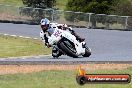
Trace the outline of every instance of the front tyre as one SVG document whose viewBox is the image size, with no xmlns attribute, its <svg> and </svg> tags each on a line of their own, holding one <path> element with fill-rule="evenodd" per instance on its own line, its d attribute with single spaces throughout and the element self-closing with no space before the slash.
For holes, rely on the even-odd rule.
<svg viewBox="0 0 132 88">
<path fill-rule="evenodd" d="M 61 42 L 60 40 L 58 47 L 59 45 L 59 48 L 63 51 L 69 56 L 74 57 L 72 58 L 77 58 L 78 56 L 76 53 L 76 48 L 75 50 L 74 44 L 71 44 L 73 43 L 67 40 L 62 40 Z"/>
</svg>

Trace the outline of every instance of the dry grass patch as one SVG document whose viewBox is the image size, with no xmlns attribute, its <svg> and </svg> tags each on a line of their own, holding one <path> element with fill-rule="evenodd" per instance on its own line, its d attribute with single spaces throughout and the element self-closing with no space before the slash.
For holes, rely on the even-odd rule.
<svg viewBox="0 0 132 88">
<path fill-rule="evenodd" d="M 79 65 L 0 65 L 0 74 L 9 74 L 24 73 L 29 73 L 42 71 L 47 70 L 45 71 L 56 70 L 78 70 L 76 69 L 80 66 Z M 118 70 L 125 69 L 129 67 L 132 67 L 132 64 L 85 64 L 81 65 L 82 67 L 83 68 L 89 71 L 102 70 L 109 69 Z"/>
</svg>

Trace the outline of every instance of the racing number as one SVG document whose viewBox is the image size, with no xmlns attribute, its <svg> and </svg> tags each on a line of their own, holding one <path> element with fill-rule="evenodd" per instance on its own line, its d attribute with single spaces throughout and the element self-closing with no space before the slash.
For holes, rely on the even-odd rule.
<svg viewBox="0 0 132 88">
<path fill-rule="evenodd" d="M 58 31 L 53 34 L 55 37 L 61 36 L 60 35 L 62 32 L 58 30 L 56 30 Z"/>
</svg>

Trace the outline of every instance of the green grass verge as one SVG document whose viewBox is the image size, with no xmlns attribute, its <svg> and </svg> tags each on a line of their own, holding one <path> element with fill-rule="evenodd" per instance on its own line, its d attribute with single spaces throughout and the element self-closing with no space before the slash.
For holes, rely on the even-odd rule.
<svg viewBox="0 0 132 88">
<path fill-rule="evenodd" d="M 40 72 L 24 74 L 20 74 L 4 75 L 0 75 L 0 88 L 132 88 L 132 83 L 126 84 L 85 84 L 84 86 L 80 86 L 80 85 L 76 83 L 76 77 L 75 79 L 77 72 L 78 71 L 42 71 Z M 126 73 L 132 75 L 132 67 L 129 68 L 121 70 L 99 70 L 92 72 L 88 72 L 90 75 L 90 73 L 99 74 L 97 73 L 102 74 L 108 74 L 112 73 L 115 74 L 119 74 L 119 73 L 121 74 Z"/>
<path fill-rule="evenodd" d="M 0 0 L 0 4 L 9 5 L 20 6 L 24 6 L 22 0 Z M 60 8 L 58 9 L 64 10 L 67 2 L 69 1 L 67 0 L 56 0 L 56 6 L 54 7 Z"/>
<path fill-rule="evenodd" d="M 43 55 L 50 54 L 51 50 L 44 46 L 44 45 L 40 40 L 28 39 L 19 38 L 15 37 L 0 35 L 0 57 L 12 57 L 23 56 L 38 55 Z"/>
<path fill-rule="evenodd" d="M 0 0 L 0 4 L 9 5 L 19 6 L 23 6 L 23 4 L 22 0 Z"/>
<path fill-rule="evenodd" d="M 56 7 L 60 9 L 60 10 L 64 10 L 68 1 L 69 0 L 56 0 Z"/>
</svg>

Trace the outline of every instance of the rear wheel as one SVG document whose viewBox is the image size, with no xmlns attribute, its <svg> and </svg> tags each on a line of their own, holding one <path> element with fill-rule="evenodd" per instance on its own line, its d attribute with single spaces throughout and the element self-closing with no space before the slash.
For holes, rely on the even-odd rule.
<svg viewBox="0 0 132 88">
<path fill-rule="evenodd" d="M 69 56 L 76 58 L 79 56 L 76 54 L 76 50 L 73 43 L 66 39 L 65 40 L 63 39 L 64 40 L 60 41 L 58 46 L 60 46 L 58 47 L 62 49 L 62 51 L 63 51 Z"/>
<path fill-rule="evenodd" d="M 85 57 L 89 57 L 91 54 L 91 49 L 89 48 L 85 45 L 85 54 L 81 56 Z"/>
</svg>

